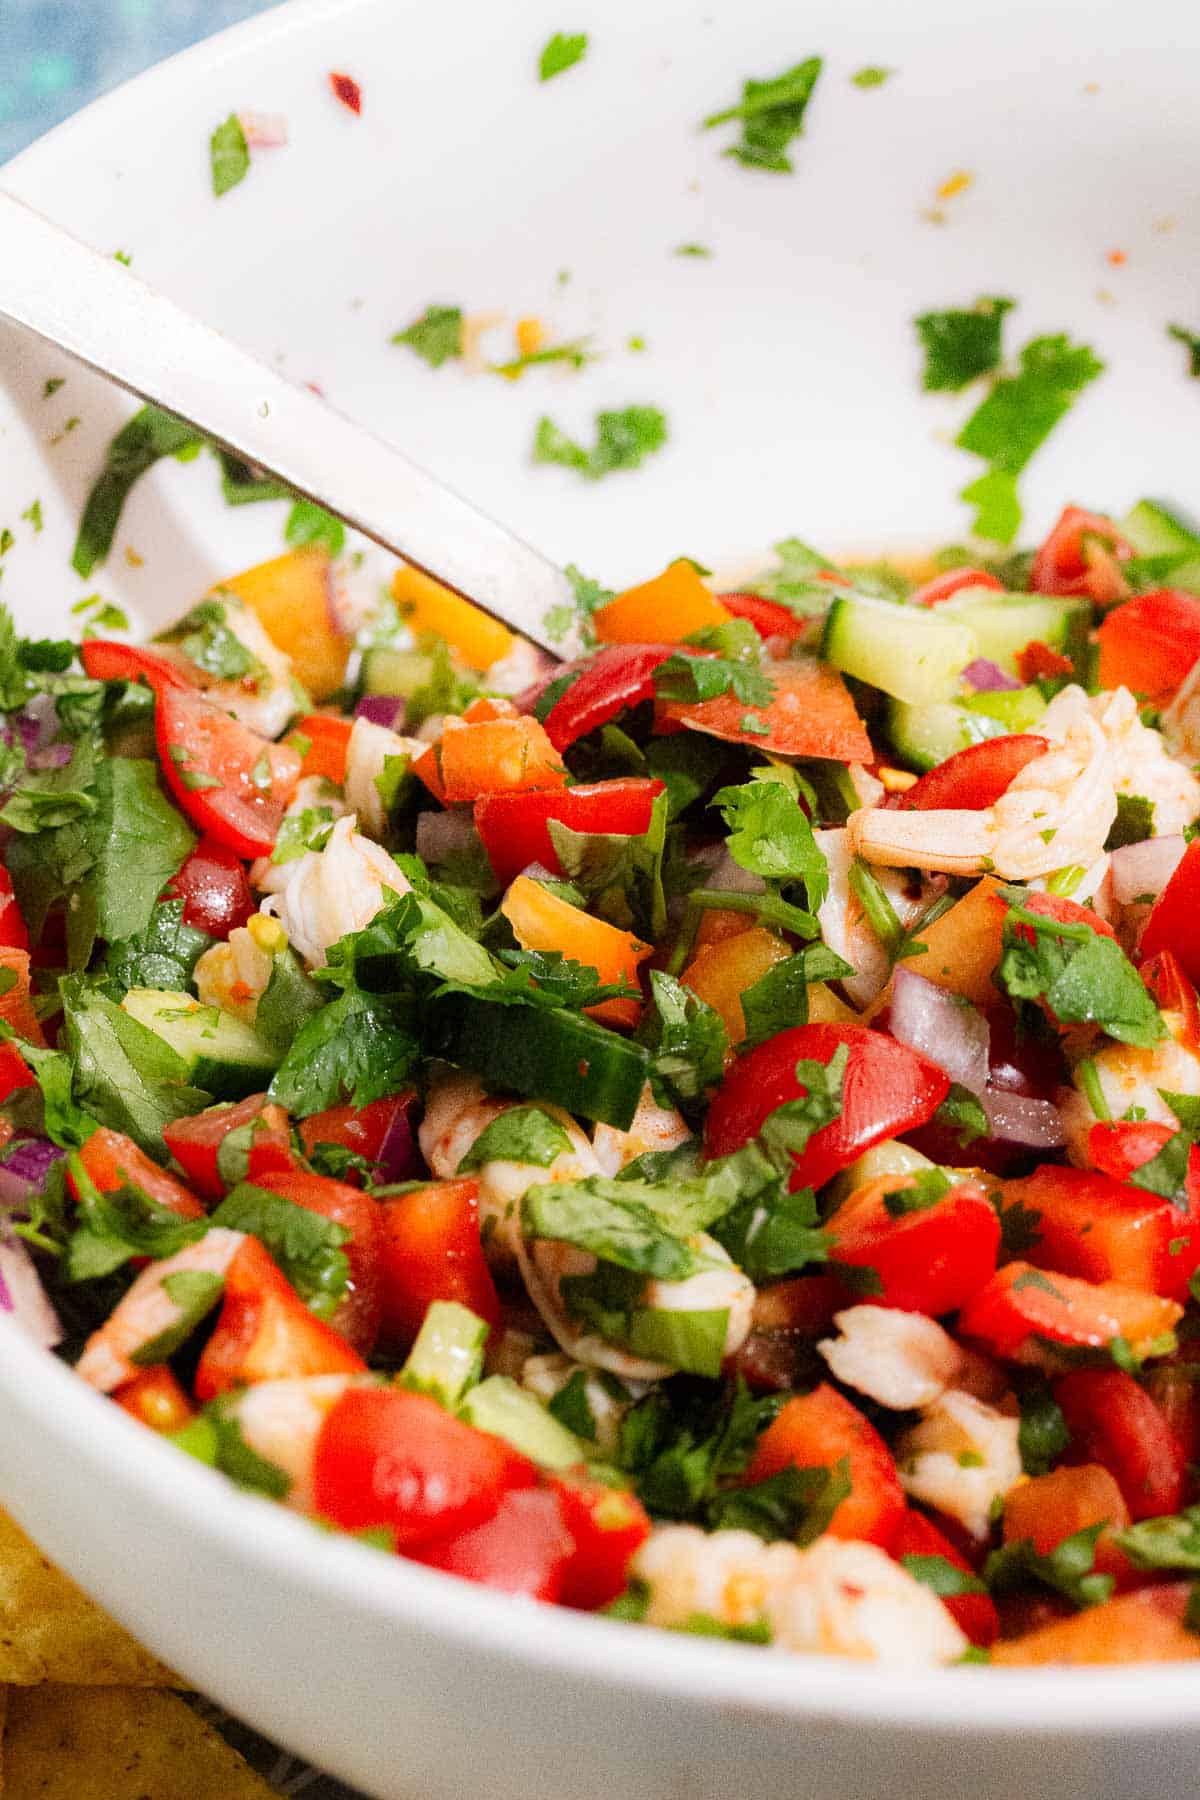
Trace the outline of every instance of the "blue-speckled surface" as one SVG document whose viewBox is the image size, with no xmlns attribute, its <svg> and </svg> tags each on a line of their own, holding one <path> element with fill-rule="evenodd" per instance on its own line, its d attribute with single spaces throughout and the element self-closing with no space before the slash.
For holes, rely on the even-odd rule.
<svg viewBox="0 0 1200 1800">
<path fill-rule="evenodd" d="M 265 9 L 269 0 L 0 0 L 0 163 L 15 153 L 44 131 L 138 71 L 208 35 Z"/>
<path fill-rule="evenodd" d="M 200 39 L 265 9 L 272 0 L 0 0 L 0 163 L 15 154 L 43 132 L 128 77 Z M 253 1763 L 280 1796 L 304 1795 L 304 1800 L 356 1800 L 349 1790 L 308 1770 L 305 1765 L 279 1752 L 203 1701 L 195 1703 Z"/>
</svg>

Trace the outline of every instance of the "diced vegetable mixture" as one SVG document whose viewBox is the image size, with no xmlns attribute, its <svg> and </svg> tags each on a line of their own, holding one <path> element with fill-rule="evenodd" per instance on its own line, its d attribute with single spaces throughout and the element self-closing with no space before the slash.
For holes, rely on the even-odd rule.
<svg viewBox="0 0 1200 1800">
<path fill-rule="evenodd" d="M 757 584 L 724 593 L 686 558 L 620 595 L 574 571 L 581 655 L 558 666 L 413 570 L 353 642 L 339 632 L 328 545 L 315 540 L 217 587 L 155 642 L 24 640 L 0 611 L 0 1305 L 124 1412 L 237 1484 L 397 1555 L 512 1594 L 679 1631 L 903 1665 L 1135 1661 L 1200 1657 L 1200 792 L 1200 537 L 1147 501 L 1121 522 L 1071 505 L 1038 550 L 986 566 L 950 550 L 920 569 L 840 567 L 793 538 Z"/>
</svg>

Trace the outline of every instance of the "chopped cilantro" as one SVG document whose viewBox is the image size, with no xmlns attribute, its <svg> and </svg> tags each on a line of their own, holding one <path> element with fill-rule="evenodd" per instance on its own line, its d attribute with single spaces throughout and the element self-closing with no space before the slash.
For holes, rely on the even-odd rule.
<svg viewBox="0 0 1200 1800">
<path fill-rule="evenodd" d="M 769 880 L 802 882 L 810 911 L 816 912 L 828 893 L 828 868 L 802 807 L 781 781 L 751 781 L 743 785 L 719 789 L 711 805 L 719 808 L 729 832 L 727 848 L 734 861 L 748 872 Z"/>
<path fill-rule="evenodd" d="M 259 1239 L 313 1313 L 322 1318 L 330 1319 L 346 1291 L 351 1269 L 343 1246 L 351 1236 L 346 1226 L 282 1196 L 245 1182 L 235 1186 L 212 1214 L 210 1223 L 215 1227 L 245 1232 Z"/>
<path fill-rule="evenodd" d="M 439 368 L 449 359 L 461 357 L 463 344 L 463 315 L 460 307 L 440 304 L 429 304 L 424 313 L 403 330 L 392 335 L 390 343 L 406 345 L 433 368 Z"/>
<path fill-rule="evenodd" d="M 676 256 L 695 258 L 711 258 L 714 253 L 710 247 L 699 243 L 689 242 L 678 245 L 673 252 Z"/>
<path fill-rule="evenodd" d="M 599 479 L 614 471 L 639 467 L 646 457 L 660 450 L 668 439 L 666 416 L 656 407 L 634 404 L 618 410 L 599 412 L 596 417 L 597 441 L 589 450 L 570 438 L 550 418 L 543 416 L 537 424 L 532 454 L 533 462 L 556 464 L 573 469 L 588 479 Z"/>
<path fill-rule="evenodd" d="M 850 76 L 851 84 L 861 89 L 872 89 L 883 85 L 896 71 L 888 66 L 868 65 L 860 68 Z"/>
<path fill-rule="evenodd" d="M 332 558 L 341 555 L 345 545 L 345 528 L 342 522 L 316 503 L 302 499 L 296 499 L 288 513 L 284 533 L 286 542 L 291 546 L 318 545 L 325 548 Z"/>
<path fill-rule="evenodd" d="M 1030 1476 L 1044 1475 L 1052 1469 L 1070 1443 L 1070 1434 L 1061 1410 L 1048 1389 L 1039 1385 L 1026 1389 L 1020 1396 L 1020 1418 L 1018 1445 L 1024 1472 Z"/>
<path fill-rule="evenodd" d="M 928 391 L 958 391 L 980 376 L 996 371 L 1001 361 L 1002 327 L 1004 315 L 1014 304 L 1013 300 L 997 296 L 983 296 L 969 309 L 953 309 L 922 314 L 914 321 L 925 355 L 923 386 Z"/>
<path fill-rule="evenodd" d="M 745 705 L 763 707 L 769 706 L 774 690 L 768 676 L 757 664 L 723 656 L 701 657 L 680 649 L 654 670 L 653 678 L 656 695 L 661 699 L 691 704 L 701 703 L 730 693 Z"/>
<path fill-rule="evenodd" d="M 123 506 L 134 484 L 160 459 L 202 446 L 203 440 L 192 427 L 156 406 L 146 405 L 133 415 L 113 438 L 107 452 L 105 466 L 88 495 L 72 556 L 72 567 L 85 580 L 110 551 Z"/>
<path fill-rule="evenodd" d="M 30 523 L 35 535 L 40 534 L 43 529 L 44 522 L 41 503 L 40 499 L 34 499 L 26 510 L 22 512 L 20 516 L 22 520 Z"/>
<path fill-rule="evenodd" d="M 651 970 L 651 1002 L 644 1010 L 637 1036 L 651 1053 L 651 1080 L 662 1105 L 676 1105 L 687 1115 L 693 1115 L 706 1094 L 721 1078 L 727 1041 L 725 1027 L 718 1012 L 664 971 Z"/>
<path fill-rule="evenodd" d="M 1154 835 L 1154 803 L 1143 796 L 1120 792 L 1117 796 L 1117 815 L 1106 839 L 1104 849 L 1110 851 L 1142 841 Z"/>
<path fill-rule="evenodd" d="M 741 140 L 723 152 L 750 167 L 775 172 L 792 172 L 793 165 L 786 151 L 792 140 L 803 133 L 806 111 L 823 66 L 821 57 L 809 57 L 775 78 L 761 80 L 750 78 L 743 83 L 742 98 L 738 103 L 702 120 L 703 130 L 735 120 L 742 122 Z"/>
<path fill-rule="evenodd" d="M 901 1555 L 900 1562 L 907 1572 L 941 1598 L 987 1593 L 986 1584 L 968 1570 L 962 1570 L 941 1554 L 909 1554 Z"/>
<path fill-rule="evenodd" d="M 548 364 L 563 364 L 578 369 L 596 358 L 596 353 L 587 348 L 591 340 L 587 337 L 583 337 L 522 354 L 504 363 L 487 365 L 489 372 L 500 375 L 510 380 L 517 380 L 528 368 Z"/>
<path fill-rule="evenodd" d="M 1044 1001 L 1062 1024 L 1094 1022 L 1119 1041 L 1147 1048 L 1162 1039 L 1165 1030 L 1159 1011 L 1119 944 L 1083 923 L 1063 924 L 1012 901 L 1022 890 L 1008 890 L 1010 906 L 1003 929 L 1004 948 L 997 973 L 998 982 L 1014 1001 Z"/>
<path fill-rule="evenodd" d="M 246 677 L 261 678 L 265 671 L 259 660 L 243 643 L 229 623 L 229 610 L 218 598 L 203 600 L 182 620 L 171 638 L 177 640 L 182 651 L 196 667 L 220 681 L 240 680 Z"/>
<path fill-rule="evenodd" d="M 555 33 L 548 41 L 541 52 L 538 65 L 539 80 L 545 82 L 581 61 L 586 55 L 589 40 L 587 33 Z"/>
<path fill-rule="evenodd" d="M 65 378 L 48 378 L 45 382 L 43 390 L 43 398 L 48 399 L 61 389 L 65 382 Z"/>
<path fill-rule="evenodd" d="M 1005 1593 L 1034 1581 L 1059 1593 L 1080 1608 L 1101 1604 L 1113 1591 L 1114 1577 L 1094 1571 L 1096 1543 L 1104 1526 L 1099 1523 L 1078 1531 L 1064 1539 L 1047 1555 L 1039 1554 L 1029 1539 L 1006 1544 L 989 1555 L 984 1567 L 984 1580 L 993 1592 Z"/>
<path fill-rule="evenodd" d="M 1179 1514 L 1141 1520 L 1116 1535 L 1116 1542 L 1138 1569 L 1175 1569 L 1189 1571 L 1200 1570 L 1200 1506 L 1191 1506 Z"/>
<path fill-rule="evenodd" d="M 1170 324 L 1167 328 L 1168 336 L 1186 346 L 1188 354 L 1188 374 L 1194 378 L 1200 378 L 1200 334 L 1178 324 Z"/>
<path fill-rule="evenodd" d="M 708 1505 L 706 1522 L 710 1530 L 732 1529 L 750 1531 L 768 1541 L 784 1539 L 804 1547 L 814 1541 L 827 1527 L 837 1505 L 850 1494 L 849 1459 L 844 1457 L 835 1467 L 793 1465 L 753 1484 L 722 1489 Z"/>
<path fill-rule="evenodd" d="M 1010 543 L 1020 527 L 1022 510 L 1017 491 L 1017 476 L 1003 469 L 992 469 L 974 480 L 961 490 L 961 498 L 977 509 L 971 528 L 976 536 L 1000 544 Z"/>
<path fill-rule="evenodd" d="M 465 1174 L 492 1161 L 509 1161 L 544 1168 L 550 1167 L 560 1155 L 571 1150 L 571 1140 L 562 1124 L 536 1104 L 508 1107 L 486 1126 L 459 1162 L 457 1174 Z"/>
<path fill-rule="evenodd" d="M 249 171 L 250 163 L 248 144 L 243 127 L 236 113 L 232 113 L 213 132 L 210 139 L 210 157 L 212 188 L 215 197 L 221 197 L 242 181 Z"/>
<path fill-rule="evenodd" d="M 836 980 L 853 973 L 852 967 L 822 943 L 817 942 L 779 962 L 741 994 L 741 1003 L 746 1030 L 741 1049 L 747 1051 L 781 1031 L 808 1022 L 808 988 L 813 983 Z"/>
<path fill-rule="evenodd" d="M 348 991 L 315 1013 L 299 1031 L 271 1082 L 269 1094 L 299 1119 L 346 1101 L 360 1108 L 371 1101 L 398 1091 L 416 1058 L 418 1044 L 396 1020 L 390 1005 L 369 995 Z"/>
<path fill-rule="evenodd" d="M 281 864 L 293 861 L 308 852 L 322 850 L 331 835 L 334 820 L 332 806 L 321 806 L 313 808 L 305 807 L 300 812 L 285 815 L 270 857 L 272 863 Z"/>
</svg>

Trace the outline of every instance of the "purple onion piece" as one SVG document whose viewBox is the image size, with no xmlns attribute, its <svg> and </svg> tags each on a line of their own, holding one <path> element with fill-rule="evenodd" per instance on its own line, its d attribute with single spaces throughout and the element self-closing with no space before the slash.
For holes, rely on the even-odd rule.
<svg viewBox="0 0 1200 1800">
<path fill-rule="evenodd" d="M 889 1017 L 890 1035 L 926 1056 L 956 1082 L 976 1093 L 982 1093 L 987 1080 L 991 1033 L 986 1019 L 975 1007 L 962 1005 L 953 994 L 901 964 L 896 968 Z"/>
<path fill-rule="evenodd" d="M 422 1172 L 423 1166 L 416 1133 L 417 1096 L 415 1091 L 398 1104 L 379 1152 L 379 1179 L 383 1184 L 413 1179 Z"/>
<path fill-rule="evenodd" d="M 1067 1142 L 1059 1109 L 1052 1102 L 1001 1091 L 989 1090 L 980 1096 L 989 1121 L 992 1138 L 1027 1148 L 1046 1150 L 1061 1148 Z"/>
<path fill-rule="evenodd" d="M 976 658 L 962 672 L 964 681 L 971 685 L 977 692 L 1017 691 L 1022 685 L 1020 681 L 1009 675 L 995 663 L 986 658 Z"/>
<path fill-rule="evenodd" d="M 32 1197 L 42 1191 L 50 1168 L 67 1153 L 63 1149 L 45 1140 L 31 1139 L 17 1143 L 0 1164 L 0 1210 L 16 1217 L 28 1216 Z"/>
<path fill-rule="evenodd" d="M 397 695 L 374 694 L 362 696 L 355 705 L 354 716 L 393 730 L 400 730 L 403 726 L 406 714 L 406 702 L 404 697 Z"/>
</svg>

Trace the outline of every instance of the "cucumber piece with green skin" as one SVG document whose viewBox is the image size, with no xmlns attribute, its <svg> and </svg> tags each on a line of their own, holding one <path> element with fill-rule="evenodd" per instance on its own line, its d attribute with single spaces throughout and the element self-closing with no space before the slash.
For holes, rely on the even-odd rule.
<svg viewBox="0 0 1200 1800">
<path fill-rule="evenodd" d="M 375 647 L 363 652 L 361 675 L 364 691 L 369 694 L 409 696 L 431 679 L 433 665 L 430 658 L 420 651 L 381 647 Z"/>
<path fill-rule="evenodd" d="M 399 1376 L 399 1384 L 414 1391 L 429 1394 L 446 1408 L 457 1408 L 481 1376 L 483 1363 L 483 1348 L 489 1332 L 489 1324 L 458 1302 L 434 1301 L 429 1306 L 420 1330 Z"/>
<path fill-rule="evenodd" d="M 1037 641 L 1070 658 L 1078 673 L 1084 668 L 1092 619 L 1091 601 L 1074 598 L 1000 593 L 994 590 L 967 589 L 938 607 L 938 616 L 956 620 L 972 631 L 978 656 L 994 663 L 1008 674 L 1018 675 L 1017 658 L 1029 643 Z"/>
<path fill-rule="evenodd" d="M 959 751 L 985 739 L 1033 730 L 1045 707 L 1046 702 L 1036 686 L 1022 689 L 979 694 L 960 702 L 915 706 L 892 700 L 887 711 L 887 731 L 898 760 L 923 774 Z"/>
<path fill-rule="evenodd" d="M 962 669 L 979 654 L 973 634 L 966 623 L 946 616 L 946 607 L 933 611 L 856 596 L 836 597 L 828 612 L 820 654 L 834 667 L 899 700 L 915 704 L 948 700 L 954 695 Z"/>
<path fill-rule="evenodd" d="M 231 1014 L 202 1004 L 187 993 L 136 987 L 126 994 L 121 1008 L 171 1046 L 186 1064 L 188 1080 L 218 1099 L 237 1099 L 264 1089 L 281 1058 L 255 1030 Z"/>
<path fill-rule="evenodd" d="M 427 1001 L 424 1016 L 425 1053 L 476 1071 L 489 1083 L 532 1098 L 550 1101 L 587 1118 L 627 1130 L 634 1117 L 649 1070 L 649 1056 L 643 1048 L 581 1015 L 561 1009 L 509 1005 L 462 992 L 452 992 Z"/>
<path fill-rule="evenodd" d="M 507 1376 L 491 1376 L 469 1391 L 458 1415 L 472 1426 L 501 1438 L 542 1468 L 557 1471 L 577 1466 L 587 1460 L 589 1451 L 579 1438 L 551 1415 L 537 1398 Z"/>
<path fill-rule="evenodd" d="M 1200 593 L 1200 536 L 1173 512 L 1159 502 L 1147 499 L 1137 503 L 1119 526 L 1120 532 L 1131 544 L 1139 557 L 1152 558 L 1157 557 L 1182 559 L 1165 574 L 1162 585 Z"/>
</svg>

